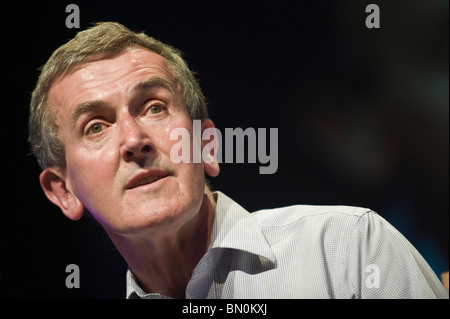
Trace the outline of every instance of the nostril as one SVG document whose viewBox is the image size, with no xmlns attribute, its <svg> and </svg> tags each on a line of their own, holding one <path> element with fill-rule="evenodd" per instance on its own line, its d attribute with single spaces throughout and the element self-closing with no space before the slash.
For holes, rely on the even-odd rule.
<svg viewBox="0 0 450 319">
<path fill-rule="evenodd" d="M 124 155 L 127 159 L 131 159 L 136 156 L 138 156 L 149 153 L 152 151 L 152 147 L 149 145 L 145 145 L 141 147 L 140 152 L 135 152 L 135 150 L 126 150 Z"/>
<path fill-rule="evenodd" d="M 151 151 L 151 149 L 149 145 L 144 145 L 141 150 L 142 153 L 147 153 Z"/>
<path fill-rule="evenodd" d="M 132 157 L 134 155 L 133 152 L 130 151 L 126 151 L 126 156 L 128 157 Z"/>
</svg>

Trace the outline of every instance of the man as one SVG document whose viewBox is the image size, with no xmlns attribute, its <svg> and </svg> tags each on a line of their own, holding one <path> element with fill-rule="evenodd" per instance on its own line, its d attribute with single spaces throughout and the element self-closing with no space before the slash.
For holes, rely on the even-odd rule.
<svg viewBox="0 0 450 319">
<path fill-rule="evenodd" d="M 374 212 L 363 208 L 295 206 L 257 212 L 251 214 L 221 192 L 212 193 L 205 182 L 205 173 L 213 178 L 219 174 L 219 166 L 212 151 L 198 163 L 191 161 L 176 163 L 170 159 L 171 150 L 178 141 L 170 138 L 172 130 L 185 127 L 192 137 L 189 144 L 193 149 L 193 119 L 201 120 L 201 132 L 215 126 L 208 116 L 204 97 L 193 75 L 177 50 L 143 34 L 136 34 L 118 23 L 102 23 L 82 32 L 55 51 L 43 68 L 32 97 L 30 112 L 30 143 L 43 170 L 40 176 L 40 183 L 46 195 L 69 219 L 78 220 L 86 209 L 102 226 L 127 263 L 127 298 L 448 298 L 448 294 L 422 257 L 396 230 Z M 218 143 L 213 135 L 210 140 L 202 140 L 202 148 L 209 142 Z"/>
</svg>

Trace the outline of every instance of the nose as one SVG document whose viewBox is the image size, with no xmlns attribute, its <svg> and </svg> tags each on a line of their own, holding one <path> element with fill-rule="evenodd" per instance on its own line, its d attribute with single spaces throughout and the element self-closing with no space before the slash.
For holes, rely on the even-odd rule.
<svg viewBox="0 0 450 319">
<path fill-rule="evenodd" d="M 122 136 L 121 140 L 120 151 L 121 156 L 124 160 L 128 161 L 145 158 L 151 153 L 153 152 L 154 148 L 150 138 L 141 125 L 128 113 L 123 113 L 120 124 L 121 132 Z"/>
</svg>

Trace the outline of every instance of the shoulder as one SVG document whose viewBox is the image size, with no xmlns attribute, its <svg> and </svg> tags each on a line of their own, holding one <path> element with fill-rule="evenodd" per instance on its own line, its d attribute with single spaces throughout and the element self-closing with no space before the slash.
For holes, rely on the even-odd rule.
<svg viewBox="0 0 450 319">
<path fill-rule="evenodd" d="M 252 214 L 256 219 L 260 227 L 282 227 L 294 224 L 303 223 L 325 223 L 333 221 L 334 222 L 357 223 L 362 218 L 368 214 L 377 215 L 375 212 L 367 208 L 348 206 L 334 205 L 336 206 L 297 205 L 283 207 L 270 209 L 265 209 L 253 212 Z"/>
<path fill-rule="evenodd" d="M 380 218 L 377 213 L 367 208 L 348 206 L 325 206 L 303 205 L 290 206 L 272 209 L 265 209 L 252 213 L 258 225 L 269 243 L 273 245 L 281 242 L 290 243 L 299 247 L 303 247 L 307 250 L 320 250 L 325 249 L 324 254 L 335 254 L 335 251 L 344 252 L 354 237 L 358 237 L 357 241 L 364 242 L 364 235 L 367 231 L 367 220 L 377 219 Z M 380 224 L 376 223 L 378 228 Z"/>
</svg>

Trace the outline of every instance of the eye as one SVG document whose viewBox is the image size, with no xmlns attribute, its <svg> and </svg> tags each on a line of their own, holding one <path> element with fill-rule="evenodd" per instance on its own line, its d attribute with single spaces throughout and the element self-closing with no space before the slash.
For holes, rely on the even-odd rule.
<svg viewBox="0 0 450 319">
<path fill-rule="evenodd" d="M 152 114 L 156 114 L 162 112 L 163 109 L 162 108 L 160 105 L 155 104 L 153 105 L 149 108 L 149 112 Z"/>
<path fill-rule="evenodd" d="M 104 127 L 104 125 L 100 123 L 95 123 L 88 128 L 87 133 L 88 134 L 98 134 L 102 132 Z"/>
<path fill-rule="evenodd" d="M 150 102 L 145 104 L 144 114 L 143 112 L 142 116 L 147 116 L 158 115 L 161 113 L 165 112 L 167 109 L 166 104 L 163 102 L 157 99 L 152 99 L 149 101 Z"/>
</svg>

